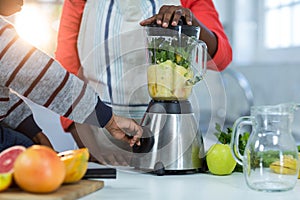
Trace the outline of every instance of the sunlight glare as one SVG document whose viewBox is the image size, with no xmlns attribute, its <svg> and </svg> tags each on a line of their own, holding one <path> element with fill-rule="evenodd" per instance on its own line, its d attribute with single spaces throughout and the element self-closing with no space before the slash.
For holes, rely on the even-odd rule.
<svg viewBox="0 0 300 200">
<path fill-rule="evenodd" d="M 24 5 L 21 12 L 16 15 L 15 25 L 16 29 L 20 36 L 21 37 L 33 45 L 38 47 L 43 46 L 48 44 L 51 36 L 49 31 L 51 31 L 47 22 L 47 17 L 43 15 L 43 13 L 37 6 L 31 5 Z"/>
</svg>

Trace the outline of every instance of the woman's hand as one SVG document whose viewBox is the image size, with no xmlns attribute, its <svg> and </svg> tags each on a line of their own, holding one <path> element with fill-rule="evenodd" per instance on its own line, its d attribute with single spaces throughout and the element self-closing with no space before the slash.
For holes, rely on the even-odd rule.
<svg viewBox="0 0 300 200">
<path fill-rule="evenodd" d="M 7 16 L 11 15 L 21 10 L 21 9 L 23 5 L 23 0 L 0 0 L 0 15 Z"/>
<path fill-rule="evenodd" d="M 117 139 L 122 140 L 129 143 L 131 147 L 135 144 L 140 145 L 140 139 L 142 135 L 143 131 L 143 130 L 134 120 L 118 116 L 114 115 L 112 117 L 105 127 L 113 137 Z"/>
<path fill-rule="evenodd" d="M 181 17 L 184 17 L 187 24 L 188 25 L 199 26 L 201 29 L 200 37 L 199 39 L 205 42 L 208 48 L 208 57 L 207 59 L 209 60 L 214 57 L 215 54 L 217 50 L 218 44 L 217 38 L 215 34 L 210 30 L 201 22 L 195 17 L 194 16 L 190 9 L 179 6 L 169 5 L 165 5 L 163 6 L 162 6 L 157 14 L 151 17 L 140 22 L 140 25 L 144 26 L 149 25 L 155 23 L 162 26 L 163 28 L 167 28 L 171 22 L 172 27 L 173 26 L 177 26 L 178 23 Z"/>
<path fill-rule="evenodd" d="M 157 14 L 151 17 L 140 22 L 140 25 L 144 26 L 147 25 L 155 23 L 162 26 L 163 27 L 167 28 L 171 22 L 172 27 L 173 26 L 177 26 L 178 23 L 181 17 L 184 17 L 188 25 L 192 25 L 193 19 L 193 15 L 190 9 L 182 7 L 183 6 L 165 5 L 163 6 L 162 6 Z"/>
</svg>

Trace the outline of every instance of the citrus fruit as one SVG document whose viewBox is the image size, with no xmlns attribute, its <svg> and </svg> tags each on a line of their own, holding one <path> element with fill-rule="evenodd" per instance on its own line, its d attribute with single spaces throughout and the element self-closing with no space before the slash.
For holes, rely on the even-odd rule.
<svg viewBox="0 0 300 200">
<path fill-rule="evenodd" d="M 25 150 L 25 151 L 18 156 L 14 164 L 14 179 L 18 186 L 25 191 L 36 193 L 47 193 L 52 192 L 58 189 L 63 182 L 65 175 L 65 166 L 63 162 L 59 158 L 54 150 L 46 146 L 38 145 L 33 145 Z"/>
<path fill-rule="evenodd" d="M 9 187 L 12 183 L 13 179 L 13 166 L 16 159 L 19 155 L 19 154 L 23 152 L 26 148 L 22 146 L 16 145 L 17 146 L 13 146 L 6 149 L 0 153 L 0 191 L 3 191 L 9 188 Z"/>
<path fill-rule="evenodd" d="M 226 144 L 213 144 L 209 149 L 206 156 L 207 164 L 209 170 L 212 174 L 219 175 L 226 175 L 231 174 L 235 167 L 236 166 L 236 162 L 231 153 L 230 145 Z"/>
<path fill-rule="evenodd" d="M 4 150 L 0 153 L 0 174 L 5 173 L 12 173 L 13 171 L 13 166 L 16 159 L 19 155 L 21 153 L 27 149 L 23 146 L 16 145 L 8 148 Z"/>
<path fill-rule="evenodd" d="M 9 188 L 9 187 L 12 183 L 13 179 L 13 173 L 1 173 L 0 176 L 0 192 L 5 190 Z"/>
<path fill-rule="evenodd" d="M 66 175 L 64 181 L 64 183 L 73 183 L 78 181 L 82 179 L 87 170 L 88 165 L 89 153 L 88 149 L 86 148 L 79 148 L 81 149 L 71 150 L 65 151 L 58 154 L 59 158 L 64 162 L 66 169 Z"/>
<path fill-rule="evenodd" d="M 298 160 L 296 159 L 291 155 L 283 155 L 283 158 L 279 160 L 279 159 L 271 163 L 269 167 L 270 167 L 271 171 L 275 172 L 273 173 L 284 174 L 288 174 L 292 175 L 298 173 L 297 168 L 297 164 Z"/>
</svg>

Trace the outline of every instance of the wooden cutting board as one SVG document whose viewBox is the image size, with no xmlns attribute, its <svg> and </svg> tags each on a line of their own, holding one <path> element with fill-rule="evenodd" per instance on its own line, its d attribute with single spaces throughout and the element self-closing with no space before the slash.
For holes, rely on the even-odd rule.
<svg viewBox="0 0 300 200">
<path fill-rule="evenodd" d="M 15 187 L 2 192 L 0 192 L 0 199 L 3 200 L 75 200 L 86 195 L 96 191 L 104 187 L 104 183 L 103 181 L 93 180 L 81 180 L 77 183 L 73 184 L 65 184 L 61 186 L 58 190 L 52 193 L 46 194 L 35 194 L 22 191 L 20 188 Z"/>
</svg>

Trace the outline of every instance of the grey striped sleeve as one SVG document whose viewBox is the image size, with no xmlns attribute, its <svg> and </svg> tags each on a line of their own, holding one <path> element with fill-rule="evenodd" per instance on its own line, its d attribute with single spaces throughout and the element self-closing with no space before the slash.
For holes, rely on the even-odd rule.
<svg viewBox="0 0 300 200">
<path fill-rule="evenodd" d="M 81 123 L 90 115 L 95 108 L 98 98 L 95 92 L 89 87 L 76 77 L 68 73 L 61 67 L 59 63 L 54 60 L 43 52 L 37 49 L 20 39 L 13 28 L 7 25 L 4 20 L 0 18 L 0 89 L 7 91 L 8 88 L 38 104 L 47 107 L 57 113 Z M 9 101 L 7 95 L 0 95 L 3 101 L 0 102 L 9 107 L 0 107 L 0 119 L 4 118 L 11 127 L 15 127 L 31 114 L 30 110 L 21 99 L 10 96 Z"/>
</svg>

